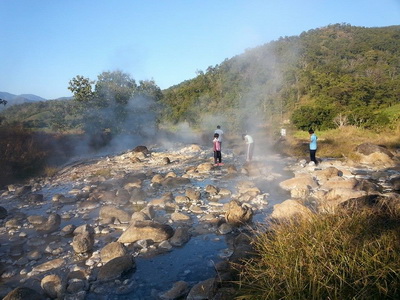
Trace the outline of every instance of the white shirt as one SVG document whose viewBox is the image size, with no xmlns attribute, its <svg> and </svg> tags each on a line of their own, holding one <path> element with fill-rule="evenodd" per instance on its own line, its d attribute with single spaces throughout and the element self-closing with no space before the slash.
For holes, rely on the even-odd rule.
<svg viewBox="0 0 400 300">
<path fill-rule="evenodd" d="M 223 132 L 221 129 L 216 129 L 214 133 L 218 133 L 219 134 L 219 138 L 218 138 L 220 142 L 222 142 L 222 138 Z"/>
<path fill-rule="evenodd" d="M 245 140 L 247 145 L 248 144 L 254 143 L 254 142 L 253 138 L 249 135 L 245 135 Z"/>
</svg>

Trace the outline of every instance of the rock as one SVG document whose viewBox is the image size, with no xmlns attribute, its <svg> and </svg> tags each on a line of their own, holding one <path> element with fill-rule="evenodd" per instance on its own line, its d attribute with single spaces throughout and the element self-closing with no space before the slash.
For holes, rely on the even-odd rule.
<svg viewBox="0 0 400 300">
<path fill-rule="evenodd" d="M 6 209 L 4 207 L 0 206 L 0 220 L 5 219 L 7 217 L 8 213 Z"/>
<path fill-rule="evenodd" d="M 187 196 L 190 200 L 195 201 L 199 200 L 201 197 L 201 192 L 198 190 L 191 188 L 190 188 L 185 191 L 186 198 Z"/>
<path fill-rule="evenodd" d="M 117 242 L 112 242 L 101 249 L 100 254 L 101 259 L 103 263 L 106 263 L 111 260 L 117 257 L 124 256 L 127 254 L 127 250 L 125 246 L 121 243 Z"/>
<path fill-rule="evenodd" d="M 208 279 L 198 283 L 192 287 L 187 297 L 186 296 L 186 300 L 197 300 L 212 299 L 216 292 L 216 288 L 217 286 L 215 278 L 211 278 L 209 279 Z"/>
<path fill-rule="evenodd" d="M 66 288 L 61 279 L 58 275 L 52 274 L 44 277 L 41 281 L 41 287 L 50 298 L 54 299 L 56 298 L 61 299 L 65 292 Z"/>
<path fill-rule="evenodd" d="M 289 191 L 296 188 L 303 188 L 308 186 L 312 189 L 314 189 L 318 187 L 318 185 L 315 181 L 310 174 L 305 174 L 300 176 L 299 176 L 280 182 L 279 186 L 283 189 Z"/>
<path fill-rule="evenodd" d="M 101 267 L 97 276 L 97 280 L 102 282 L 103 281 L 108 281 L 113 280 L 119 278 L 125 273 L 134 269 L 135 267 L 135 262 L 132 256 L 133 255 L 124 255 L 126 256 L 117 257 L 109 261 L 104 265 Z"/>
<path fill-rule="evenodd" d="M 188 294 L 189 290 L 189 285 L 187 282 L 181 281 L 179 281 L 174 283 L 172 288 L 169 290 L 165 292 L 160 294 L 159 297 L 162 300 L 174 300 L 182 298 Z"/>
<path fill-rule="evenodd" d="M 279 204 L 274 205 L 272 215 L 271 213 L 271 218 L 276 219 L 283 221 L 300 218 L 309 217 L 312 215 L 312 211 L 308 208 L 297 201 L 296 200 L 288 199 L 290 200 L 286 200 Z"/>
<path fill-rule="evenodd" d="M 196 171 L 200 173 L 209 172 L 214 168 L 213 164 L 211 163 L 201 163 L 203 164 L 199 164 L 196 168 Z"/>
<path fill-rule="evenodd" d="M 396 176 L 398 177 L 391 178 L 389 181 L 390 186 L 391 185 L 393 190 L 396 191 L 400 191 L 400 176 Z"/>
<path fill-rule="evenodd" d="M 228 224 L 234 225 L 235 226 L 239 226 L 251 221 L 253 213 L 251 207 L 250 207 L 246 205 L 242 205 L 239 201 L 233 200 L 229 202 L 228 209 L 226 213 L 225 214 L 225 218 Z"/>
<path fill-rule="evenodd" d="M 140 152 L 147 156 L 150 153 L 147 147 L 145 146 L 138 146 L 134 148 L 133 151 L 134 152 Z"/>
<path fill-rule="evenodd" d="M 32 272 L 37 273 L 35 272 L 43 273 L 41 272 L 46 272 L 54 269 L 62 267 L 64 264 L 65 266 L 65 260 L 61 258 L 58 258 L 44 263 L 37 266 L 33 267 Z"/>
<path fill-rule="evenodd" d="M 74 236 L 73 240 L 72 245 L 74 251 L 79 254 L 86 253 L 92 251 L 94 243 L 94 235 L 88 232 L 84 232 Z"/>
<path fill-rule="evenodd" d="M 364 155 L 370 155 L 374 153 L 383 153 L 387 155 L 388 157 L 392 158 L 393 156 L 393 155 L 387 148 L 377 145 L 370 143 L 365 143 L 361 144 L 356 147 L 356 151 Z"/>
<path fill-rule="evenodd" d="M 2 299 L 5 300 L 44 300 L 47 298 L 36 291 L 30 288 L 26 287 L 17 287 L 9 293 Z"/>
<path fill-rule="evenodd" d="M 38 231 L 42 231 L 46 233 L 51 233 L 58 230 L 61 223 L 61 219 L 60 215 L 53 213 L 51 214 L 50 214 L 48 219 L 46 223 L 36 226 L 36 228 Z"/>
<path fill-rule="evenodd" d="M 32 194 L 28 195 L 26 199 L 27 199 L 28 202 L 33 203 L 38 203 L 42 202 L 44 198 L 43 194 Z"/>
<path fill-rule="evenodd" d="M 175 222 L 182 222 L 189 221 L 191 219 L 189 215 L 179 212 L 173 212 L 171 215 L 171 220 Z"/>
<path fill-rule="evenodd" d="M 185 244 L 189 241 L 191 236 L 188 227 L 181 227 L 181 226 L 176 228 L 173 236 L 169 240 L 171 245 L 177 247 L 183 246 Z"/>
<path fill-rule="evenodd" d="M 167 165 L 171 163 L 170 159 L 168 158 L 170 157 L 163 157 L 163 159 L 162 160 L 164 165 Z"/>
<path fill-rule="evenodd" d="M 133 243 L 138 240 L 147 239 L 153 240 L 155 242 L 160 242 L 168 239 L 172 236 L 174 231 L 171 226 L 150 221 L 139 221 L 130 225 L 123 234 L 119 237 L 118 242 L 123 243 Z"/>
<path fill-rule="evenodd" d="M 129 222 L 131 218 L 130 214 L 129 214 L 121 209 L 119 209 L 113 206 L 105 206 L 101 208 L 99 214 L 100 219 L 107 219 L 111 218 L 117 220 L 122 223 L 127 223 Z"/>
<path fill-rule="evenodd" d="M 190 179 L 181 177 L 178 177 L 174 178 L 170 177 L 164 179 L 161 184 L 166 187 L 170 187 L 170 188 L 188 184 L 190 183 Z"/>
</svg>

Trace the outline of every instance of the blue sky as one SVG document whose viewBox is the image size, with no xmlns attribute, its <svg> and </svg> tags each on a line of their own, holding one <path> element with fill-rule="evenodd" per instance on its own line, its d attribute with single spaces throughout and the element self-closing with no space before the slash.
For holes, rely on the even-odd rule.
<svg viewBox="0 0 400 300">
<path fill-rule="evenodd" d="M 16 94 L 33 94 L 49 99 L 72 95 L 68 89 L 68 82 L 78 74 L 96 81 L 98 75 L 104 71 L 122 70 L 137 81 L 153 79 L 160 88 L 164 89 L 196 76 L 196 71 L 221 63 L 225 59 L 242 53 L 247 49 L 276 40 L 280 37 L 298 35 L 302 32 L 336 23 L 348 23 L 355 26 L 378 27 L 400 24 L 400 0 L 218 0 L 140 0 L 0 0 L 0 59 L 1 63 L 0 82 L 0 91 Z"/>
</svg>

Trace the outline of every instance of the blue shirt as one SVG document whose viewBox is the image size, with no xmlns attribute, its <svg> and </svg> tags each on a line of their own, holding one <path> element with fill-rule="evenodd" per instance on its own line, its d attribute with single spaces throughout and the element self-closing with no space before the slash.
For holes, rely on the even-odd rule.
<svg viewBox="0 0 400 300">
<path fill-rule="evenodd" d="M 312 134 L 310 138 L 310 145 L 309 143 L 310 150 L 317 150 L 317 136 L 314 134 Z"/>
</svg>

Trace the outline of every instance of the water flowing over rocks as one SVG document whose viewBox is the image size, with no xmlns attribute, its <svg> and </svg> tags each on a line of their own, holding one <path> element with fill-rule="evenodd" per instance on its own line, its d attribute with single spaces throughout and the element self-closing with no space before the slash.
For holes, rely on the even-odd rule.
<svg viewBox="0 0 400 300">
<path fill-rule="evenodd" d="M 317 167 L 306 162 L 267 153 L 261 146 L 253 162 L 247 162 L 235 147 L 223 149 L 224 166 L 214 166 L 211 148 L 197 145 L 181 145 L 171 150 L 142 146 L 120 154 L 78 161 L 65 166 L 53 177 L 36 179 L 25 185 L 9 185 L 0 195 L 0 298 L 9 299 L 229 299 L 233 287 L 224 283 L 236 279 L 238 268 L 231 267 L 253 254 L 251 238 L 258 223 L 266 224 L 270 220 L 283 220 L 307 216 L 317 211 L 333 211 L 340 205 L 349 205 L 358 201 L 374 201 L 374 197 L 398 198 L 400 175 L 397 157 L 377 147 L 359 148 L 362 156 L 385 155 L 385 168 L 379 168 L 376 163 L 369 164 L 367 159 L 362 159 L 360 165 L 348 164 L 335 160 L 324 159 Z"/>
</svg>

